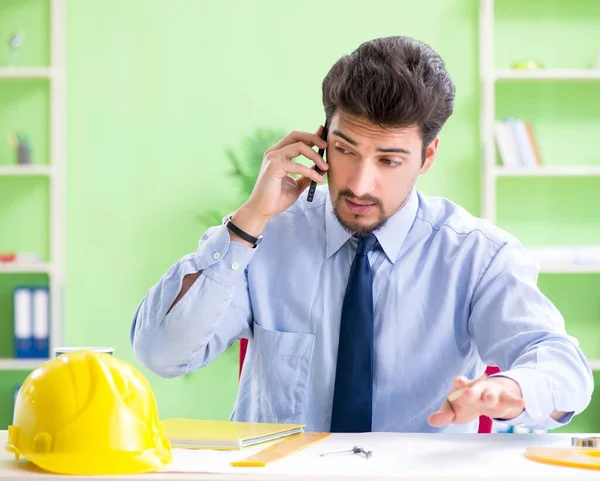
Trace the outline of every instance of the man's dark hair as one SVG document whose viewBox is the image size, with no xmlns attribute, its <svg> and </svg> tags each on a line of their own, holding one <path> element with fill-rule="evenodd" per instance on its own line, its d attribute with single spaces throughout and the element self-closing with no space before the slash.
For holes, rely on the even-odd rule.
<svg viewBox="0 0 600 481">
<path fill-rule="evenodd" d="M 373 124 L 383 127 L 408 127 L 414 125 L 419 126 L 423 145 L 423 161 L 427 146 L 438 134 L 453 111 L 455 92 L 455 87 L 440 56 L 426 44 L 404 36 L 395 36 L 375 39 L 361 44 L 354 52 L 339 59 L 332 67 L 322 82 L 322 97 L 328 124 L 336 109 L 364 117 Z"/>
</svg>

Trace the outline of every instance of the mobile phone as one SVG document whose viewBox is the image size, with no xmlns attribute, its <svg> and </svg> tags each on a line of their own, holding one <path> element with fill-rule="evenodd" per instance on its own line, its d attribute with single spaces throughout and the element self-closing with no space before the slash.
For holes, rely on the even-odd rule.
<svg viewBox="0 0 600 481">
<path fill-rule="evenodd" d="M 317 182 L 313 181 L 312 180 L 308 192 L 307 201 L 312 202 L 314 197 L 317 185 Z M 323 128 L 322 134 L 321 135 L 321 139 L 326 141 L 328 134 L 327 122 L 325 122 Z M 318 149 L 318 153 L 321 157 L 325 159 L 324 153 L 326 149 Z M 324 174 L 315 164 L 315 170 L 320 174 Z"/>
</svg>

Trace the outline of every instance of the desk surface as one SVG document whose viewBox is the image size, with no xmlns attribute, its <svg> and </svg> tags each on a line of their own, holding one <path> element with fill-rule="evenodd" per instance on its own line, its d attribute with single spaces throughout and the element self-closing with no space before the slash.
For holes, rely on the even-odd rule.
<svg viewBox="0 0 600 481">
<path fill-rule="evenodd" d="M 421 481 L 439 479 L 450 480 L 549 479 L 553 481 L 577 479 L 600 479 L 600 471 L 596 470 L 547 465 L 529 460 L 524 455 L 525 448 L 532 446 L 550 446 L 569 447 L 572 434 L 461 434 L 457 435 L 439 434 L 366 433 L 362 434 L 335 434 L 301 451 L 261 468 L 231 467 L 229 463 L 246 457 L 262 448 L 247 448 L 242 451 L 213 451 L 173 450 L 174 461 L 168 472 L 131 476 L 89 477 L 97 481 L 126 479 L 167 480 L 207 479 L 223 481 L 241 481 L 270 480 L 294 481 L 302 479 L 314 481 L 329 479 L 350 479 L 354 481 L 378 478 Z M 17 462 L 3 449 L 8 435 L 5 431 L 0 431 L 0 480 L 20 481 L 35 478 L 51 480 L 60 476 L 43 473 L 25 460 Z M 351 454 L 320 457 L 322 452 L 351 448 L 355 444 L 373 452 L 371 459 Z M 588 433 L 581 436 L 596 436 Z"/>
</svg>

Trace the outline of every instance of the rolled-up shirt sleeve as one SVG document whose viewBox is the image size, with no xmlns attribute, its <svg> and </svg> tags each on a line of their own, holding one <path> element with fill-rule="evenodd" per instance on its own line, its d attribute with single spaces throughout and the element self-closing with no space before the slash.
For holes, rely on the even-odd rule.
<svg viewBox="0 0 600 481">
<path fill-rule="evenodd" d="M 488 365 L 498 366 L 502 371 L 496 375 L 509 377 L 519 384 L 526 405 L 524 410 L 519 416 L 501 422 L 538 429 L 550 429 L 566 424 L 589 405 L 593 388 L 593 378 L 590 366 L 579 346 L 578 341 L 566 332 L 564 319 L 559 311 L 537 286 L 538 266 L 527 258 L 521 245 L 514 240 L 499 248 L 483 273 L 474 293 L 469 325 L 470 331 L 476 342 L 481 359 Z M 555 410 L 568 413 L 557 421 L 549 417 Z"/>
<path fill-rule="evenodd" d="M 207 364 L 236 340 L 244 337 L 251 338 L 252 312 L 248 289 L 246 269 L 256 250 L 237 242 L 231 242 L 226 226 L 218 226 L 210 229 L 203 235 L 195 252 L 187 255 L 174 264 L 146 294 L 137 308 L 131 327 L 131 341 L 136 358 L 148 369 L 164 377 L 175 377 Z M 200 276 L 173 308 L 169 310 L 181 289 L 184 276 L 200 272 Z"/>
</svg>

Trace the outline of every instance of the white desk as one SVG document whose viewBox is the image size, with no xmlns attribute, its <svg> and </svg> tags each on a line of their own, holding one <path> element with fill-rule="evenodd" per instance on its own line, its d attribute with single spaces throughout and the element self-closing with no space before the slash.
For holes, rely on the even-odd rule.
<svg viewBox="0 0 600 481">
<path fill-rule="evenodd" d="M 441 479 L 446 481 L 483 479 L 487 481 L 498 480 L 534 479 L 555 481 L 577 479 L 600 479 L 600 471 L 596 470 L 547 465 L 529 460 L 524 455 L 524 448 L 531 446 L 570 446 L 571 434 L 503 434 L 469 435 L 368 433 L 359 435 L 334 434 L 301 451 L 261 468 L 242 468 L 229 466 L 230 461 L 241 459 L 261 449 L 256 447 L 238 451 L 219 452 L 174 450 L 174 462 L 171 469 L 189 469 L 190 461 L 197 466 L 201 463 L 204 473 L 165 472 L 132 476 L 98 476 L 89 478 L 97 481 L 118 479 L 183 480 L 193 479 L 227 481 L 294 481 L 299 480 L 322 481 L 328 479 L 359 481 L 379 478 L 419 481 Z M 35 478 L 50 480 L 64 477 L 43 473 L 24 460 L 17 463 L 4 449 L 7 436 L 6 431 L 0 431 L 0 480 L 20 481 Z M 354 454 L 319 457 L 320 452 L 350 448 L 355 445 L 360 445 L 374 453 L 370 459 Z M 595 434 L 582 434 L 587 437 Z"/>
</svg>

